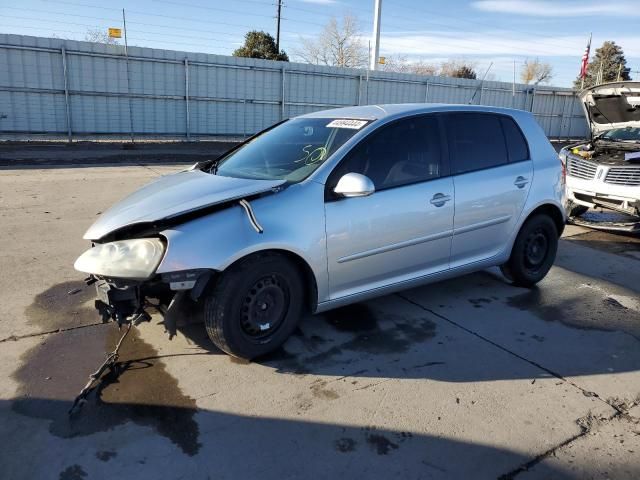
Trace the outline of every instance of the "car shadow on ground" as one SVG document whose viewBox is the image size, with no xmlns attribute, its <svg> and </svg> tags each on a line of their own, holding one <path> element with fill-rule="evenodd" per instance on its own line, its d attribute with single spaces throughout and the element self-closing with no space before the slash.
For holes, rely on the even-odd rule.
<svg viewBox="0 0 640 480">
<path fill-rule="evenodd" d="M 524 455 L 508 448 L 448 438 L 439 434 L 435 423 L 433 436 L 381 428 L 325 423 L 303 420 L 249 416 L 177 406 L 118 402 L 110 403 L 100 399 L 100 412 L 91 411 L 96 405 L 87 405 L 79 415 L 67 417 L 68 402 L 44 398 L 19 398 L 12 403 L 0 400 L 0 413 L 6 420 L 12 414 L 7 410 L 41 412 L 33 417 L 50 419 L 53 439 L 45 435 L 34 435 L 14 419 L 0 426 L 4 438 L 12 439 L 0 452 L 0 460 L 5 478 L 85 478 L 103 478 L 109 470 L 140 478 L 177 478 L 184 475 L 203 479 L 202 472 L 208 472 L 218 478 L 345 478 L 356 476 L 360 478 L 509 478 L 536 465 L 542 458 Z M 134 422 L 145 426 L 144 418 L 162 417 L 162 435 L 152 438 L 143 430 L 127 429 L 122 422 L 113 423 L 104 418 L 109 417 L 127 418 L 135 411 L 139 417 Z M 572 473 L 545 466 L 545 478 L 585 478 Z M 64 440 L 80 439 L 89 435 L 100 435 L 87 444 L 70 443 L 67 451 Z M 37 461 L 24 462 L 31 452 L 39 452 Z M 190 426 L 175 419 L 191 419 Z M 637 478 L 639 467 L 627 478 Z M 51 471 L 59 464 L 60 472 Z M 173 448 L 166 444 L 167 439 L 173 443 Z M 590 466 L 580 465 L 584 472 Z M 73 472 L 85 475 L 72 476 Z"/>
</svg>

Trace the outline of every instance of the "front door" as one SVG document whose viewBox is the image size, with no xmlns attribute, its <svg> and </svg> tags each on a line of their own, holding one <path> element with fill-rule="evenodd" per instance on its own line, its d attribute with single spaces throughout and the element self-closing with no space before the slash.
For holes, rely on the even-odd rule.
<svg viewBox="0 0 640 480">
<path fill-rule="evenodd" d="M 355 147 L 336 168 L 327 183 L 327 197 L 325 205 L 330 298 L 335 299 L 448 269 L 453 224 L 454 202 L 453 182 L 443 161 L 442 140 L 438 117 L 424 115 L 395 121 L 372 134 Z M 366 197 L 340 198 L 331 195 L 333 188 L 341 176 L 347 173 L 360 173 L 369 177 L 376 187 L 375 193 Z"/>
</svg>

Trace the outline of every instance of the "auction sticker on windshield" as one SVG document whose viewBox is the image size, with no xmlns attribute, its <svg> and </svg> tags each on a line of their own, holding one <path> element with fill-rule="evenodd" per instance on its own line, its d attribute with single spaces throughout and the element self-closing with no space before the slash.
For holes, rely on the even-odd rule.
<svg viewBox="0 0 640 480">
<path fill-rule="evenodd" d="M 358 130 L 368 123 L 366 120 L 342 119 L 335 119 L 329 123 L 326 127 L 329 128 L 339 128 L 354 129 Z"/>
</svg>

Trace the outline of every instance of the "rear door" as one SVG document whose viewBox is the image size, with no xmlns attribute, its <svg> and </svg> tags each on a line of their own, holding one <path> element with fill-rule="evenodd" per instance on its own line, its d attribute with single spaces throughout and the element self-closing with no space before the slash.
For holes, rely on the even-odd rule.
<svg viewBox="0 0 640 480">
<path fill-rule="evenodd" d="M 517 124 L 510 116 L 490 113 L 462 112 L 445 115 L 455 193 L 455 208 L 451 258 L 451 268 L 490 258 L 501 252 L 517 224 L 528 195 L 533 175 L 533 167 L 527 143 Z"/>
</svg>

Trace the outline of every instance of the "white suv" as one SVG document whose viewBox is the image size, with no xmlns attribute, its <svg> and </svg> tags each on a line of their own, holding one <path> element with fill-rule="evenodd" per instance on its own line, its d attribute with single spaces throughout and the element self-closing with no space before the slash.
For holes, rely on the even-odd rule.
<svg viewBox="0 0 640 480">
<path fill-rule="evenodd" d="M 567 178 L 567 212 L 570 217 L 577 217 L 593 207 L 600 207 L 634 216 L 640 216 L 640 82 L 619 82 L 599 85 L 585 90 L 579 94 L 591 129 L 591 138 L 589 142 L 563 148 L 559 154 L 566 168 Z M 634 222 L 601 224 L 600 226 L 612 229 L 631 231 L 640 231 L 640 219 Z M 578 223 L 599 226 L 586 221 L 573 218 Z"/>
</svg>

